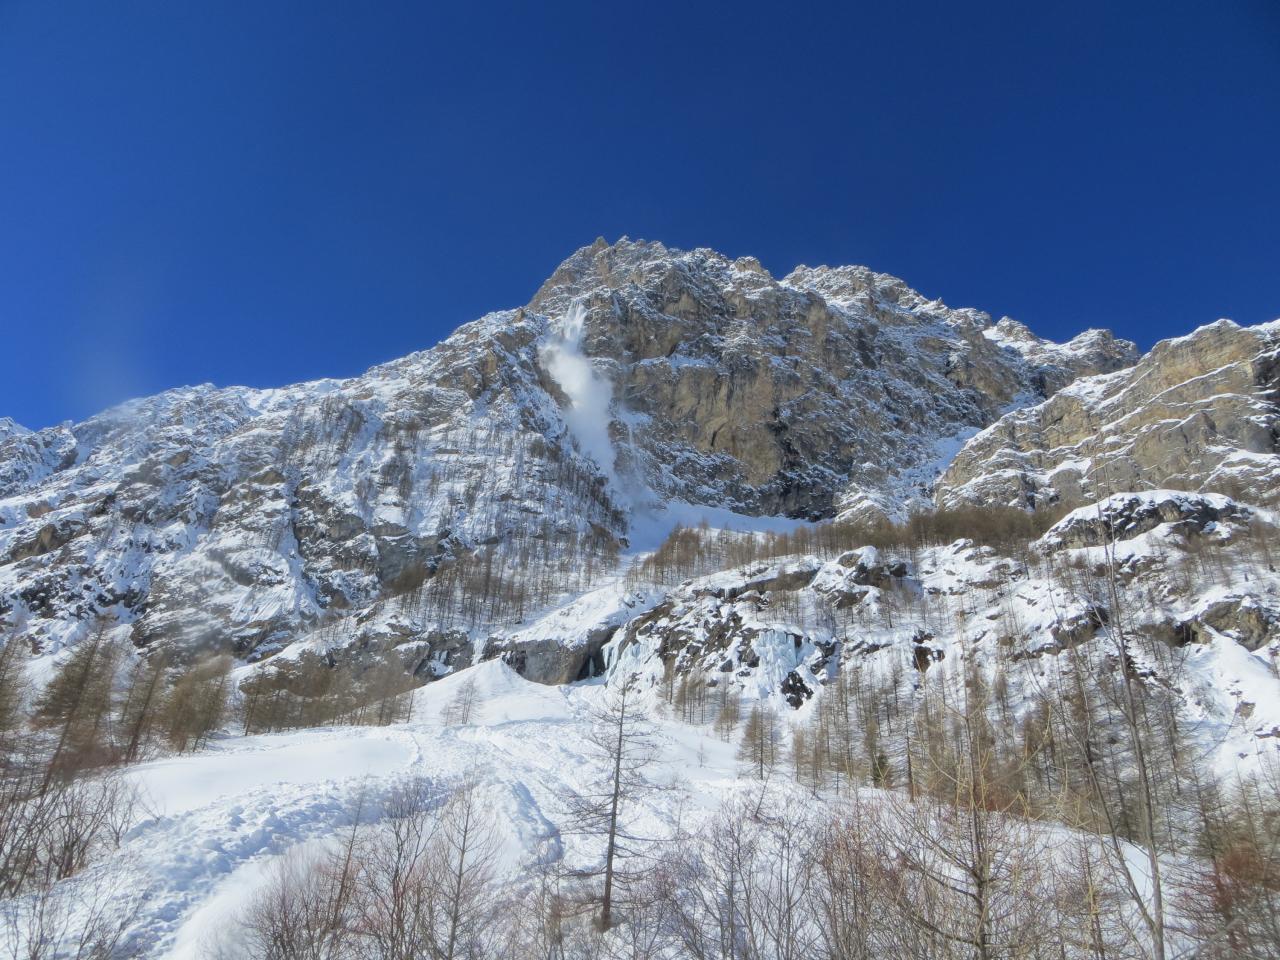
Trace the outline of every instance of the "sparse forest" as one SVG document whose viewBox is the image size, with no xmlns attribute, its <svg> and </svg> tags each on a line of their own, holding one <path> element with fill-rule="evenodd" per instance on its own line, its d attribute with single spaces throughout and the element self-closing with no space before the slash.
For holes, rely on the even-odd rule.
<svg viewBox="0 0 1280 960">
<path fill-rule="evenodd" d="M 459 776 L 397 778 L 390 789 L 349 795 L 345 825 L 323 843 L 300 844 L 278 856 L 207 957 L 282 960 L 404 958 L 849 960 L 890 956 L 934 960 L 1280 958 L 1280 766 L 1266 757 L 1235 775 L 1209 764 L 1204 738 L 1183 708 L 1191 648 L 1184 639 L 1152 636 L 1141 613 L 1155 598 L 1106 543 L 1096 563 L 1071 562 L 1028 546 L 1048 522 L 1022 514 L 975 510 L 871 528 L 829 523 L 782 536 L 681 528 L 625 577 L 630 588 L 671 587 L 734 566 L 756 569 L 792 557 L 831 560 L 873 546 L 847 562 L 867 574 L 855 604 L 790 581 L 743 593 L 765 625 L 832 637 L 818 690 L 794 703 L 755 697 L 694 640 L 659 644 L 657 674 L 614 672 L 607 686 L 585 686 L 572 757 L 581 770 L 553 799 L 555 832 L 532 862 L 511 860 L 509 830 L 493 804 L 491 773 L 478 765 Z M 375 659 L 358 670 L 318 651 L 276 656 L 248 670 L 225 655 L 185 661 L 166 648 L 139 652 L 120 644 L 104 620 L 36 686 L 14 641 L 0 649 L 0 736 L 3 740 L 0 857 L 5 932 L 0 949 L 11 960 L 126 957 L 133 915 L 94 864 L 109 860 L 135 826 L 156 815 L 128 775 L 138 765 L 262 735 L 347 725 L 432 730 L 460 739 L 508 719 L 467 673 L 441 699 L 397 662 Z M 517 616 L 522 603 L 554 596 L 564 585 L 530 558 L 505 568 L 494 551 L 432 574 L 405 596 L 460 616 Z M 1258 522 L 1230 541 L 1191 537 L 1179 552 L 1157 558 L 1171 584 L 1226 585 L 1270 564 L 1273 529 Z M 1036 650 L 1009 592 L 1011 581 L 1045 580 L 1052 597 L 1087 597 L 1102 611 L 1085 639 Z M 954 593 L 924 590 L 911 572 L 935 559 L 960 528 L 1004 578 Z M 718 762 L 736 785 L 709 803 L 672 771 L 674 742 L 695 770 Z M 500 582 L 519 568 L 546 582 L 523 600 Z M 917 638 L 873 658 L 886 631 Z M 586 543 L 603 577 L 618 561 Z M 947 654 L 929 638 L 950 630 Z"/>
</svg>

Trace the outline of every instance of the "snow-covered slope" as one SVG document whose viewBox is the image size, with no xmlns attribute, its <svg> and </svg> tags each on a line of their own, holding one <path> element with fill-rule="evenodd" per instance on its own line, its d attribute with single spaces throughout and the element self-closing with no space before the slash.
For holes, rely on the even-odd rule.
<svg viewBox="0 0 1280 960">
<path fill-rule="evenodd" d="M 864 547 L 831 559 L 797 556 L 764 561 L 687 580 L 621 623 L 602 650 L 613 674 L 642 677 L 651 685 L 689 680 L 702 690 L 728 686 L 749 698 L 801 709 L 839 677 L 857 674 L 881 701 L 909 701 L 923 674 L 938 663 L 963 664 L 1005 691 L 1011 723 L 1033 708 L 1058 672 L 1080 668 L 1066 650 L 1105 664 L 1121 636 L 1131 645 L 1130 654 L 1157 684 L 1172 692 L 1171 705 L 1195 731 L 1203 752 L 1228 768 L 1256 756 L 1280 738 L 1280 580 L 1269 552 L 1275 518 L 1220 495 L 1151 491 L 1118 495 L 1068 514 L 1025 551 L 1006 552 L 963 539 L 942 547 Z"/>
<path fill-rule="evenodd" d="M 126 773 L 149 804 L 115 850 L 57 888 L 55 908 L 65 910 L 60 943 L 73 945 L 89 924 L 121 930 L 121 954 L 163 960 L 206 960 L 211 956 L 248 956 L 239 942 L 249 909 L 266 901 L 272 870 L 288 857 L 343 843 L 356 825 L 376 831 L 390 820 L 394 795 L 407 784 L 440 800 L 464 783 L 475 783 L 485 820 L 496 831 L 492 875 L 508 904 L 507 923 L 549 870 L 560 877 L 599 866 L 605 838 L 586 833 L 574 817 L 571 798 L 610 774 L 607 759 L 587 746 L 596 709 L 609 689 L 599 681 L 555 687 L 531 683 L 497 659 L 459 672 L 417 692 L 412 720 L 381 728 L 320 728 L 268 736 L 219 738 L 201 754 L 143 762 Z M 817 789 L 799 783 L 785 767 L 765 785 L 752 779 L 737 755 L 737 742 L 718 736 L 709 722 L 681 722 L 663 705 L 657 684 L 642 699 L 652 723 L 652 760 L 639 772 L 628 795 L 628 834 L 646 839 L 663 863 L 671 863 L 677 852 L 665 839 L 679 836 L 685 844 L 710 842 L 717 821 L 820 824 L 848 814 L 849 789 L 836 781 Z M 1205 738 L 1225 733 L 1244 743 L 1246 722 L 1219 716 L 1219 708 L 1246 703 L 1259 669 L 1245 653 L 1233 657 L 1228 643 L 1223 651 L 1207 646 L 1205 684 L 1187 690 L 1211 723 L 1195 727 Z M 925 558 L 920 583 L 960 611 L 969 582 L 997 572 L 1001 561 L 961 545 Z M 960 675 L 974 658 L 991 657 L 996 643 L 962 633 L 918 641 L 930 651 L 921 669 Z M 886 631 L 847 652 L 862 659 L 858 682 L 865 693 L 896 680 L 906 710 L 921 686 L 888 666 L 891 658 L 875 648 L 893 635 Z M 1035 651 L 1016 651 L 1006 659 L 1018 665 L 1012 697 L 1019 713 L 1004 720 L 1013 729 L 1035 708 L 1035 695 L 1056 680 Z M 1036 855 L 1056 860 L 1087 844 L 1101 863 L 1105 856 L 1097 839 L 1043 823 L 1032 825 Z M 1053 597 L 1043 583 L 1023 579 L 1010 601 L 1019 615 L 1041 616 Z M 843 563 L 819 568 L 810 589 L 821 590 L 847 579 Z M 474 695 L 476 706 L 465 725 L 449 720 L 450 705 L 462 695 Z M 877 789 L 859 792 L 872 809 L 903 810 Z M 783 718 L 788 733 L 811 722 L 812 702 Z M 979 630 L 987 611 L 978 602 L 965 615 Z M 882 733 L 885 748 L 900 764 L 891 724 Z M 20 916 L 36 899 L 20 898 L 5 905 Z M 642 658 L 622 652 L 618 669 L 642 664 Z M 658 956 L 674 960 L 692 955 L 670 947 Z M 1258 709 L 1277 721 L 1274 703 L 1256 702 Z"/>
<path fill-rule="evenodd" d="M 224 739 L 198 755 L 158 760 L 131 769 L 130 774 L 150 807 L 116 852 L 64 886 L 64 893 L 77 901 L 70 940 L 86 920 L 92 892 L 109 883 L 112 894 L 107 916 L 125 924 L 128 955 L 175 960 L 205 960 L 222 939 L 233 940 L 244 907 L 259 896 L 270 865 L 297 846 L 333 839 L 356 820 L 374 825 L 384 818 L 389 792 L 414 777 L 444 793 L 466 778 L 481 781 L 486 812 L 501 829 L 500 876 L 516 876 L 544 861 L 569 865 L 592 861 L 599 853 L 593 839 L 574 834 L 565 799 L 602 773 L 602 761 L 582 746 L 592 726 L 592 709 L 605 691 L 600 684 L 549 688 L 523 679 L 501 661 L 491 661 L 419 691 L 412 721 L 385 728 L 325 728 L 280 735 Z M 645 774 L 656 789 L 645 795 L 635 825 L 649 837 L 669 835 L 685 818 L 705 818 L 720 800 L 749 788 L 737 780 L 733 746 L 713 737 L 709 731 L 666 722 L 659 729 L 660 760 Z M 473 686 L 479 705 L 465 727 L 446 722 L 444 711 L 464 683 Z"/>
</svg>

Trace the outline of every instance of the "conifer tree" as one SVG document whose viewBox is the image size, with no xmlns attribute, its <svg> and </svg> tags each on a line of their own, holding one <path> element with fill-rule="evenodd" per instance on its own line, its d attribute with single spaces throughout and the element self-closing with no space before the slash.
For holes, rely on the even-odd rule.
<svg viewBox="0 0 1280 960">
<path fill-rule="evenodd" d="M 119 706 L 119 724 L 122 759 L 128 764 L 140 759 L 148 744 L 162 704 L 169 659 L 167 651 L 161 650 L 148 657 L 138 657 L 130 668 L 125 690 Z"/>
<path fill-rule="evenodd" d="M 10 740 L 20 729 L 24 721 L 24 706 L 27 694 L 27 685 L 22 647 L 18 639 L 11 634 L 0 645 L 0 747 L 7 746 Z"/>
<path fill-rule="evenodd" d="M 230 692 L 229 673 L 232 665 L 230 657 L 222 656 L 208 659 L 195 665 L 179 676 L 170 689 L 165 699 L 162 721 L 165 734 L 172 747 L 180 752 L 199 749 L 224 720 Z"/>
</svg>

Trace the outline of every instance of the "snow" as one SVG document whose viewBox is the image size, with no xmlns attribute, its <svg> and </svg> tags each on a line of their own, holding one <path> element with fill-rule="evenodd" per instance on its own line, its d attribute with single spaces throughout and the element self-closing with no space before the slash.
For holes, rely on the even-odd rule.
<svg viewBox="0 0 1280 960">
<path fill-rule="evenodd" d="M 648 610 L 662 600 L 662 594 L 654 590 L 629 590 L 622 576 L 608 578 L 604 584 L 534 618 L 528 626 L 499 629 L 485 639 L 485 646 L 496 640 L 530 644 L 542 641 L 554 641 L 558 646 L 574 650 L 584 645 L 591 634 L 603 628 L 614 627 Z"/>
<path fill-rule="evenodd" d="M 206 960 L 212 947 L 220 942 L 221 938 L 238 923 L 244 909 L 251 901 L 254 890 L 262 887 L 268 880 L 277 855 L 268 855 L 242 862 L 213 886 L 208 896 L 192 910 L 175 934 L 171 946 L 164 955 L 173 960 Z M 325 840 L 300 843 L 299 848 L 306 846 L 322 847 Z"/>
<path fill-rule="evenodd" d="M 229 796 L 235 796 L 279 784 L 298 786 L 371 777 L 385 777 L 405 769 L 415 758 L 415 745 L 410 738 L 380 729 L 363 735 L 335 731 L 327 736 L 319 730 L 306 739 L 287 735 L 260 736 L 220 742 L 207 752 L 145 763 L 130 771 L 130 777 L 140 788 L 146 804 L 160 816 L 174 816 L 191 812 Z"/>
<path fill-rule="evenodd" d="M 674 589 L 637 588 L 625 575 L 679 525 L 754 534 L 794 532 L 810 521 L 735 513 L 718 482 L 739 464 L 664 432 L 662 417 L 630 409 L 613 395 L 618 359 L 586 355 L 582 290 L 565 290 L 556 310 L 494 313 L 465 326 L 438 348 L 377 367 L 360 377 L 271 390 L 184 388 L 119 406 L 85 422 L 32 433 L 0 419 L 0 557 L 41 534 L 90 527 L 61 547 L 0 565 L 0 600 L 49 591 L 50 603 L 30 622 L 37 685 L 85 632 L 96 604 L 116 615 L 121 639 L 179 624 L 186 639 L 215 631 L 286 659 L 330 648 L 338 623 L 354 632 L 379 630 L 428 657 L 430 620 L 401 610 L 372 571 L 401 544 L 435 549 L 446 536 L 464 549 L 495 542 L 524 520 L 579 534 L 596 527 L 628 539 L 620 567 L 512 622 L 472 628 L 477 660 L 490 642 L 574 652 L 603 641 L 610 678 L 638 676 L 655 684 L 644 697 L 655 710 L 664 637 L 696 637 L 691 666 L 729 681 L 746 700 L 772 703 L 793 723 L 805 716 L 843 652 L 906 699 L 919 681 L 906 659 L 920 629 L 948 672 L 973 662 L 1008 679 L 1016 720 L 1038 690 L 1064 628 L 1087 621 L 1097 597 L 968 540 L 912 552 L 909 572 L 890 583 L 855 583 L 856 571 L 903 559 L 868 547 L 833 560 L 792 556 L 697 578 Z M 563 797 L 600 771 L 583 747 L 603 680 L 556 687 L 533 685 L 497 659 L 462 670 L 439 650 L 423 665 L 440 679 L 414 694 L 413 719 L 387 728 L 324 728 L 248 738 L 226 733 L 201 753 L 151 761 L 128 771 L 150 808 L 116 855 L 89 871 L 143 897 L 130 936 L 141 955 L 190 959 L 243 908 L 275 859 L 300 846 L 329 842 L 358 816 L 376 822 L 389 789 L 411 776 L 442 790 L 475 773 L 504 828 L 502 863 L 511 874 L 546 857 L 586 863 L 598 852 L 564 834 Z M 929 502 L 934 479 L 961 451 L 1031 422 L 1026 412 L 977 431 L 995 413 L 1032 403 L 1038 363 L 1069 367 L 1106 343 L 1096 331 L 1055 346 L 1015 324 L 926 300 L 895 278 L 860 268 L 799 268 L 779 284 L 746 261 L 723 266 L 733 283 L 721 282 L 711 250 L 679 255 L 654 245 L 643 269 L 721 288 L 743 298 L 824 295 L 836 320 L 914 366 L 906 376 L 871 365 L 836 379 L 792 352 L 812 330 L 763 326 L 750 316 L 719 317 L 669 355 L 636 361 L 653 374 L 724 376 L 736 351 L 807 384 L 796 409 L 846 434 L 869 428 L 847 474 L 814 457 L 800 481 L 830 491 L 846 516 L 872 512 L 899 518 Z M 1280 577 L 1260 563 L 1241 563 L 1219 582 L 1179 591 L 1173 565 L 1181 534 L 1163 523 L 1121 541 L 1111 555 L 1131 573 L 1137 626 L 1198 628 L 1182 676 L 1188 720 L 1219 771 L 1245 766 L 1280 735 L 1273 633 L 1259 650 L 1205 622 L 1220 607 L 1280 617 Z M 658 717 L 663 759 L 651 774 L 655 785 L 686 784 L 645 799 L 643 833 L 659 834 L 691 810 L 705 812 L 741 790 L 732 744 Z M 1114 497 L 1070 514 L 1037 544 L 1041 558 L 1082 570 L 1106 560 L 1102 548 L 1065 549 L 1068 525 L 1163 502 L 1227 510 L 1227 497 L 1159 490 Z M 999 355 L 1009 391 L 978 407 L 935 369 L 939 357 L 963 365 L 974 353 Z M 1111 411 L 1142 379 L 1131 370 L 1077 380 L 1059 395 Z M 1216 458 L 1223 475 L 1273 475 L 1275 456 L 1222 448 Z M 821 599 L 840 592 L 860 619 L 851 633 L 815 617 Z M 625 445 L 653 483 L 619 475 L 612 423 L 635 432 Z M 466 727 L 444 724 L 445 708 L 466 683 L 476 687 L 475 715 Z M 1095 461 L 1073 447 L 1046 474 L 1091 473 Z M 794 676 L 815 698 L 791 713 L 778 688 Z M 1001 449 L 986 477 L 1013 477 L 1030 468 Z M 660 630 L 638 637 L 621 628 L 661 607 Z M 662 318 L 637 280 L 627 307 Z M 1123 416 L 1103 428 L 1111 445 L 1132 442 Z M 570 483 L 549 478 L 568 461 L 580 470 Z M 558 385 L 568 404 L 547 394 L 539 368 Z M 1203 388 L 1220 370 L 1184 381 Z M 700 643 L 721 634 L 724 647 L 702 650 Z M 816 397 L 833 397 L 832 405 L 798 406 Z M 33 613 L 15 598 L 16 620 Z"/>
<path fill-rule="evenodd" d="M 108 612 L 143 638 L 199 644 L 220 633 L 240 648 L 272 653 L 323 628 L 347 641 L 386 619 L 393 592 L 378 574 L 388 550 L 464 552 L 483 544 L 509 544 L 545 522 L 557 547 L 572 535 L 627 537 L 633 556 L 654 549 L 677 523 L 778 533 L 805 521 L 733 512 L 780 509 L 774 492 L 780 483 L 809 486 L 792 509 L 810 515 L 839 511 L 902 517 L 927 503 L 932 479 L 971 431 L 999 410 L 944 375 L 952 359 L 990 361 L 989 316 L 924 299 L 896 278 L 857 267 L 797 271 L 780 282 L 748 260 L 732 261 L 709 250 L 683 252 L 654 244 L 619 242 L 605 258 L 596 246 L 573 255 L 529 308 L 494 312 L 461 327 L 438 346 L 373 368 L 361 376 L 269 389 L 200 385 L 128 402 L 80 423 L 29 433 L 0 426 L 0 600 L 10 601 L 32 647 L 47 653 L 75 643 L 96 613 Z M 698 410 L 676 423 L 667 409 L 646 409 L 636 383 L 733 377 L 741 361 L 769 368 L 780 384 L 805 383 L 805 392 L 780 398 L 777 417 L 825 441 L 825 423 L 867 452 L 833 463 L 808 451 L 795 475 L 748 479 L 742 462 L 723 449 L 708 450 Z M 660 357 L 602 336 L 610 310 L 626 323 L 637 317 L 681 334 Z M 815 353 L 816 329 L 795 319 L 819 294 L 828 301 L 831 342 L 867 350 L 868 364 L 842 362 L 858 350 Z M 992 369 L 1008 380 L 1010 402 L 1029 402 L 1037 380 L 1034 362 L 999 355 Z M 14 545 L 33 543 L 47 525 L 74 536 L 62 547 L 9 563 Z M 708 311 L 685 316 L 656 299 L 670 281 Z M 760 303 L 761 311 L 720 311 L 718 303 Z M 501 623 L 473 623 L 477 642 Z"/>
<path fill-rule="evenodd" d="M 589 707 L 606 689 L 597 683 L 555 688 L 531 683 L 497 660 L 447 677 L 417 692 L 413 720 L 386 728 L 302 730 L 268 737 L 226 738 L 207 752 L 145 764 L 132 773 L 163 810 L 133 829 L 119 853 L 91 870 L 106 874 L 114 867 L 145 891 L 141 912 L 130 927 L 133 946 L 144 956 L 199 960 L 212 935 L 228 926 L 251 899 L 273 861 L 299 845 L 327 842 L 349 827 L 358 808 L 364 821 L 377 821 L 385 792 L 407 776 L 421 776 L 444 788 L 466 776 L 479 776 L 487 807 L 503 827 L 500 859 L 505 871 L 516 872 L 547 856 L 567 855 L 586 861 L 593 852 L 561 836 L 564 791 L 578 789 L 602 769 L 582 747 L 591 722 Z M 663 723 L 664 761 L 654 770 L 655 783 L 681 778 L 718 791 L 734 780 L 733 750 L 702 730 Z M 463 683 L 474 684 L 479 706 L 467 727 L 446 727 L 440 715 Z M 680 799 L 659 791 L 641 816 L 646 830 L 668 829 Z"/>
<path fill-rule="evenodd" d="M 126 880 L 145 893 L 130 931 L 131 946 L 147 957 L 201 960 L 206 949 L 229 929 L 253 899 L 275 861 L 293 850 L 333 842 L 352 825 L 357 809 L 364 823 L 378 819 L 380 798 L 405 775 L 424 776 L 441 787 L 479 773 L 486 805 L 501 826 L 500 872 L 513 875 L 547 857 L 586 866 L 597 854 L 590 839 L 564 833 L 563 794 L 580 788 L 603 769 L 583 745 L 590 723 L 589 706 L 606 691 L 598 682 L 551 688 L 529 683 L 496 660 L 464 671 L 419 691 L 413 720 L 384 730 L 304 730 L 268 738 L 227 739 L 210 752 L 144 765 L 134 774 L 167 803 L 168 811 L 135 828 L 113 862 Z M 657 789 L 643 794 L 635 831 L 661 837 L 679 820 L 691 827 L 749 787 L 740 777 L 734 745 L 712 737 L 707 729 L 657 718 L 661 758 L 647 775 Z M 463 683 L 475 684 L 479 709 L 467 727 L 444 726 L 440 714 Z M 800 804 L 830 801 L 779 781 L 774 787 Z M 777 654 L 785 667 L 792 656 L 766 639 L 759 649 L 765 657 Z M 112 862 L 92 868 L 106 876 Z"/>
<path fill-rule="evenodd" d="M 1056 523 L 1053 529 L 1064 528 L 1071 525 L 1111 515 L 1123 508 L 1130 508 L 1135 505 L 1141 508 L 1152 508 L 1164 503 L 1179 505 L 1193 511 L 1199 503 L 1205 503 L 1221 511 L 1233 506 L 1234 502 L 1230 497 L 1220 494 L 1157 489 L 1114 494 L 1094 503 L 1073 510 Z"/>
<path fill-rule="evenodd" d="M 23 436 L 28 435 L 32 432 L 9 417 L 0 417 L 0 441 L 12 436 Z"/>
<path fill-rule="evenodd" d="M 1216 774 L 1228 778 L 1242 771 L 1253 768 L 1267 750 L 1265 738 L 1249 735 L 1254 730 L 1280 735 L 1280 697 L 1276 696 L 1276 675 L 1264 654 L 1247 650 L 1234 639 L 1208 629 L 1209 638 L 1200 642 L 1191 654 L 1188 673 L 1192 680 L 1186 695 L 1192 703 L 1219 703 L 1222 714 L 1230 719 L 1218 725 L 1229 747 L 1212 753 L 1210 760 Z"/>
<path fill-rule="evenodd" d="M 383 728 L 319 728 L 258 737 L 221 736 L 204 752 L 146 762 L 128 772 L 148 798 L 150 809 L 117 853 L 87 873 L 135 893 L 140 910 L 129 926 L 130 943 L 142 956 L 199 960 L 209 943 L 233 926 L 278 859 L 300 848 L 333 842 L 356 822 L 377 823 L 388 791 L 409 777 L 419 777 L 441 794 L 466 777 L 480 780 L 484 806 L 500 824 L 500 872 L 511 879 L 548 858 L 572 867 L 590 865 L 599 854 L 595 841 L 567 831 L 565 796 L 588 785 L 605 768 L 586 746 L 592 708 L 609 688 L 600 680 L 560 686 L 532 684 L 498 659 L 447 675 L 415 692 L 411 720 Z M 1045 664 L 1036 648 L 1059 623 L 1086 612 L 1089 601 L 987 548 L 961 541 L 919 551 L 909 574 L 897 588 L 864 587 L 866 616 L 858 632 L 864 676 L 886 678 L 912 641 L 913 620 L 883 616 L 889 602 L 926 604 L 934 634 L 927 642 L 945 654 L 936 669 L 955 672 L 990 660 L 1009 623 L 1027 635 L 1028 657 L 1001 655 L 1017 719 L 1044 681 Z M 809 557 L 784 558 L 696 579 L 673 591 L 626 591 L 618 581 L 588 593 L 530 623 L 526 634 L 577 643 L 602 622 L 620 624 L 653 608 L 664 596 L 673 601 L 669 626 L 708 631 L 711 618 L 738 623 L 758 664 L 750 673 L 735 672 L 744 700 L 774 703 L 787 725 L 802 722 L 810 707 L 790 712 L 777 693 L 782 680 L 794 672 L 820 697 L 819 645 L 835 638 L 824 627 L 782 621 L 741 594 L 748 585 L 782 577 L 801 583 L 792 613 L 803 621 L 813 593 L 842 589 L 853 574 L 895 560 L 894 552 L 867 547 L 825 562 Z M 678 822 L 696 831 L 700 819 L 746 790 L 733 744 L 717 739 L 706 726 L 684 725 L 664 716 L 656 693 L 662 672 L 650 639 L 640 638 L 621 649 L 619 630 L 607 652 L 610 674 L 654 680 L 641 699 L 653 713 L 660 746 L 659 762 L 646 774 L 656 789 L 643 794 L 635 830 L 645 836 L 662 836 Z M 1249 652 L 1234 638 L 1214 633 L 1193 646 L 1188 663 L 1186 695 L 1197 736 L 1218 746 L 1213 762 L 1222 773 L 1242 769 L 1266 747 L 1255 733 L 1280 725 L 1274 675 L 1262 651 Z M 1119 560 L 1159 558 L 1170 531 L 1165 524 L 1122 543 Z M 1178 618 L 1235 595 L 1232 586 L 1204 588 L 1173 612 Z M 474 713 L 466 726 L 446 724 L 446 709 L 466 685 L 475 691 Z M 798 804 L 827 804 L 835 798 L 798 787 L 783 775 L 774 787 Z M 1063 828 L 1036 827 L 1065 842 L 1075 837 Z M 912 697 L 910 675 L 900 695 Z M 1134 853 L 1135 871 L 1146 870 Z"/>
<path fill-rule="evenodd" d="M 502 871 L 515 873 L 548 856 L 586 865 L 597 853 L 586 838 L 563 836 L 565 792 L 581 788 L 605 768 L 582 747 L 591 724 L 590 707 L 607 689 L 598 682 L 555 688 L 530 683 L 497 660 L 447 677 L 417 692 L 413 720 L 382 729 L 311 729 L 264 737 L 225 738 L 206 752 L 139 765 L 131 774 L 148 792 L 158 810 L 132 830 L 119 852 L 89 871 L 139 893 L 140 912 L 129 927 L 130 944 L 140 955 L 173 960 L 202 960 L 206 947 L 234 924 L 275 861 L 296 848 L 332 842 L 350 827 L 358 809 L 362 822 L 377 821 L 386 791 L 407 776 L 422 776 L 443 789 L 467 776 L 479 776 L 487 808 L 502 826 L 500 860 Z M 659 837 L 685 814 L 711 811 L 720 799 L 738 789 L 734 746 L 710 736 L 707 729 L 659 720 L 662 758 L 650 775 L 656 787 L 683 783 L 683 791 L 655 790 L 639 812 L 637 830 Z M 464 682 L 475 685 L 478 707 L 466 728 L 444 725 L 440 714 Z"/>
<path fill-rule="evenodd" d="M 569 400 L 569 406 L 564 415 L 567 424 L 582 453 L 594 461 L 607 478 L 616 485 L 618 481 L 615 469 L 616 452 L 609 434 L 610 410 L 613 398 L 613 385 L 596 368 L 591 358 L 583 353 L 581 345 L 586 309 L 580 301 L 575 301 L 566 315 L 554 328 L 540 351 L 540 357 L 547 371 Z"/>
<path fill-rule="evenodd" d="M 788 533 L 813 524 L 807 520 L 776 516 L 755 516 L 739 513 L 726 508 L 690 503 L 678 500 L 668 500 L 635 507 L 628 536 L 630 552 L 637 555 L 652 552 L 678 527 L 692 528 L 705 525 L 711 529 L 758 533 Z"/>
</svg>

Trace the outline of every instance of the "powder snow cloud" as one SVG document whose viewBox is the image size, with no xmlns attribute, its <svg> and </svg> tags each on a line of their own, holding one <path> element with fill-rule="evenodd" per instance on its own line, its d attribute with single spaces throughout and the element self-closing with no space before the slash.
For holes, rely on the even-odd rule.
<svg viewBox="0 0 1280 960">
<path fill-rule="evenodd" d="M 581 352 L 581 340 L 586 314 L 585 306 L 576 301 L 564 317 L 553 328 L 549 338 L 540 351 L 540 358 L 544 367 L 569 400 L 564 419 L 581 452 L 594 461 L 616 488 L 618 479 L 614 468 L 615 452 L 609 433 L 610 411 L 613 395 L 613 384 L 597 371 L 591 359 Z"/>
</svg>

